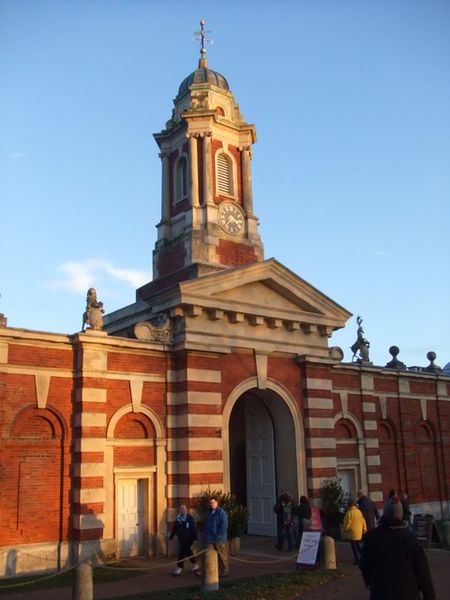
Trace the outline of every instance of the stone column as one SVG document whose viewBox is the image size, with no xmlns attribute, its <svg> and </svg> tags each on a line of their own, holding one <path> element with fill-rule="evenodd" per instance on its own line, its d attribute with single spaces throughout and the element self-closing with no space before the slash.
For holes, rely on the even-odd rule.
<svg viewBox="0 0 450 600">
<path fill-rule="evenodd" d="M 211 145 L 212 131 L 208 131 L 204 133 L 203 144 L 203 195 L 205 204 L 211 204 L 213 200 L 212 179 L 212 168 Z"/>
<path fill-rule="evenodd" d="M 193 207 L 199 207 L 199 193 L 198 170 L 198 151 L 197 136 L 193 134 L 189 134 L 190 158 L 190 168 L 191 190 L 191 203 Z"/>
<path fill-rule="evenodd" d="M 251 168 L 250 164 L 251 158 L 251 148 L 252 147 L 248 146 L 243 147 L 241 152 L 242 162 L 243 195 L 243 207 L 248 217 L 253 215 L 252 181 L 251 176 Z"/>
<path fill-rule="evenodd" d="M 162 184 L 161 207 L 161 220 L 163 223 L 169 221 L 170 217 L 170 204 L 169 167 L 169 152 L 161 152 L 159 156 L 160 156 L 162 163 Z"/>
</svg>

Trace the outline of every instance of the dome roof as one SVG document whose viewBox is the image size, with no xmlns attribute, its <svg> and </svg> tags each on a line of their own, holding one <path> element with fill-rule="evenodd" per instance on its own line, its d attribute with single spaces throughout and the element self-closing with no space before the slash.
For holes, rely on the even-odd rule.
<svg viewBox="0 0 450 600">
<path fill-rule="evenodd" d="M 179 88 L 178 97 L 182 96 L 188 91 L 190 84 L 209 83 L 225 90 L 229 90 L 228 82 L 221 74 L 208 68 L 198 68 L 196 70 L 183 80 Z"/>
</svg>

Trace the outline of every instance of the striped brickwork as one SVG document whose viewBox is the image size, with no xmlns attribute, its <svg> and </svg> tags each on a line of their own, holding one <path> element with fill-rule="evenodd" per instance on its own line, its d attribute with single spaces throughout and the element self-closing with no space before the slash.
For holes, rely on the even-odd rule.
<svg viewBox="0 0 450 600">
<path fill-rule="evenodd" d="M 304 417 L 306 461 L 308 488 L 308 495 L 316 498 L 324 480 L 336 474 L 336 441 L 334 435 L 334 404 L 332 390 L 332 383 L 328 369 L 320 369 L 305 365 L 303 370 L 302 383 Z"/>
<path fill-rule="evenodd" d="M 364 439 L 365 455 L 366 464 L 365 466 L 367 486 L 363 480 L 361 484 L 363 488 L 367 488 L 370 494 L 370 498 L 375 502 L 381 502 L 383 498 L 381 467 L 378 438 L 378 423 L 376 405 L 377 398 L 374 392 L 374 377 L 370 374 L 361 374 L 361 403 L 362 423 Z"/>
<path fill-rule="evenodd" d="M 170 377 L 172 386 L 167 398 L 167 441 L 167 499 L 168 507 L 174 509 L 181 503 L 191 504 L 196 495 L 209 486 L 214 489 L 223 487 L 222 441 L 221 436 L 222 414 L 221 374 L 219 361 L 216 369 L 208 361 L 208 368 L 188 367 L 172 371 Z"/>
<path fill-rule="evenodd" d="M 74 416 L 74 461 L 72 465 L 72 486 L 71 495 L 73 507 L 72 522 L 75 540 L 90 541 L 102 538 L 105 519 L 104 509 L 105 497 L 104 483 L 105 479 L 105 461 L 104 457 L 107 422 L 107 391 L 105 387 L 107 367 L 107 349 L 97 341 L 106 335 L 98 332 L 80 336 L 79 343 L 76 398 Z"/>
</svg>

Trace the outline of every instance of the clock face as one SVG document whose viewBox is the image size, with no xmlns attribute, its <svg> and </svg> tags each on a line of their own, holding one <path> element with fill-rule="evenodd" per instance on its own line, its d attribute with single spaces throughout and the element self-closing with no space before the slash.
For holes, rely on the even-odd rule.
<svg viewBox="0 0 450 600">
<path fill-rule="evenodd" d="M 242 209 L 237 204 L 229 202 L 222 202 L 219 207 L 218 212 L 218 221 L 220 225 L 227 233 L 236 234 L 242 230 L 244 223 L 244 215 Z"/>
</svg>

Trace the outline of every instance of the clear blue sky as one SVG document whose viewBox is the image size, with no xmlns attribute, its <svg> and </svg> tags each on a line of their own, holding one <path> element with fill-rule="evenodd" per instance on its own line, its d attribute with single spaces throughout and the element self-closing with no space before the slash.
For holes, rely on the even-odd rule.
<svg viewBox="0 0 450 600">
<path fill-rule="evenodd" d="M 254 203 L 267 258 L 274 257 L 354 314 L 344 331 L 336 333 L 329 343 L 341 346 L 350 360 L 349 347 L 356 338 L 355 315 L 362 314 L 373 362 L 385 365 L 391 344 L 401 347 L 400 358 L 409 365 L 427 365 L 426 351 L 436 350 L 441 367 L 450 360 L 449 328 L 450 94 L 450 2 L 446 0 L 209 1 L 91 0 L 0 0 L 0 169 L 1 219 L 0 308 L 12 327 L 72 333 L 80 329 L 87 287 L 93 285 L 108 312 L 134 301 L 134 288 L 151 278 L 151 258 L 160 212 L 160 160 L 152 134 L 165 127 L 180 81 L 197 67 L 198 46 L 191 38 L 203 17 L 215 43 L 208 48 L 209 65 L 227 78 L 246 120 L 256 125 L 258 138 L 253 159 Z"/>
</svg>

